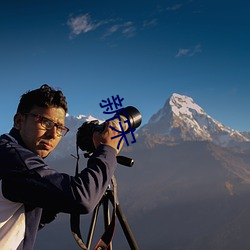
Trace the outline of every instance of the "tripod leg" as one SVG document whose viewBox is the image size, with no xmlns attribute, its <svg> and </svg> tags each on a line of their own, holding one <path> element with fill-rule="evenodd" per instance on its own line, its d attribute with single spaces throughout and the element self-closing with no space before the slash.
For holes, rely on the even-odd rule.
<svg viewBox="0 0 250 250">
<path fill-rule="evenodd" d="M 139 248 L 134 237 L 127 221 L 123 212 L 122 211 L 121 207 L 118 203 L 116 206 L 116 213 L 119 220 L 121 226 L 123 230 L 127 240 L 131 249 L 132 250 L 139 250 Z"/>
<path fill-rule="evenodd" d="M 111 220 L 110 218 L 110 214 L 109 203 L 108 205 L 109 201 L 107 197 L 106 199 L 103 200 L 103 212 L 104 220 L 105 230 L 109 225 Z M 112 250 L 112 242 L 111 240 L 109 247 L 108 246 L 107 250 Z"/>
<path fill-rule="evenodd" d="M 119 221 L 127 240 L 129 245 L 132 250 L 139 250 L 139 248 L 134 237 L 126 219 L 118 202 L 117 201 L 116 188 L 116 184 L 115 177 L 113 181 L 114 191 L 108 189 L 103 197 L 103 199 L 98 203 L 93 212 L 92 218 L 87 241 L 87 248 L 83 243 L 84 247 L 83 249 L 90 250 L 91 245 L 96 224 L 98 213 L 101 203 L 103 204 L 104 208 L 103 212 L 105 228 L 105 232 L 100 239 L 94 249 L 105 249 L 112 250 L 112 240 L 116 222 L 115 218 L 118 217 Z M 80 235 L 80 231 L 78 227 L 71 223 L 72 232 L 77 236 Z M 110 218 L 109 201 L 112 203 L 113 207 L 112 220 Z M 75 237 L 79 245 L 78 238 Z M 71 222 L 74 219 L 72 218 Z M 81 235 L 80 238 L 81 241 Z"/>
<path fill-rule="evenodd" d="M 132 250 L 139 250 L 139 248 L 134 237 L 127 221 L 119 203 L 117 201 L 117 195 L 115 191 L 116 191 L 117 186 L 115 178 L 113 176 L 114 191 L 109 191 L 109 199 L 115 208 L 116 209 L 115 212 L 119 220 L 121 226 L 125 235 L 129 245 Z"/>
<path fill-rule="evenodd" d="M 87 248 L 88 250 L 90 249 L 93 237 L 96 224 L 98 213 L 100 206 L 100 202 L 95 208 L 93 212 L 91 223 L 91 225 L 89 231 L 87 242 Z"/>
<path fill-rule="evenodd" d="M 110 211 L 108 203 L 109 202 L 108 199 L 104 199 L 103 202 L 103 209 L 104 219 L 104 223 L 105 229 L 107 228 L 110 223 Z"/>
</svg>

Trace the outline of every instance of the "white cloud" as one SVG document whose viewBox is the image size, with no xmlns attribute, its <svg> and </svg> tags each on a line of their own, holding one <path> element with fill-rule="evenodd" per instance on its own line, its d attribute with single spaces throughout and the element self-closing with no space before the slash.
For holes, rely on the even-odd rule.
<svg viewBox="0 0 250 250">
<path fill-rule="evenodd" d="M 111 21 L 112 20 L 104 20 L 97 22 L 92 20 L 89 14 L 88 13 L 86 14 L 80 15 L 76 17 L 70 17 L 67 23 L 71 30 L 70 38 L 72 38 L 82 33 L 86 33 L 94 30 L 101 26 Z"/>
<path fill-rule="evenodd" d="M 136 27 L 134 26 L 132 22 L 127 22 L 123 24 L 122 33 L 123 35 L 127 37 L 131 37 L 135 35 L 136 31 Z"/>
<path fill-rule="evenodd" d="M 202 52 L 201 46 L 202 45 L 198 44 L 193 48 L 192 49 L 188 48 L 180 48 L 178 52 L 175 57 L 178 58 L 184 56 L 192 57 L 193 56 L 198 53 Z"/>
<path fill-rule="evenodd" d="M 113 35 L 115 33 L 120 32 L 123 36 L 128 37 L 130 37 L 135 36 L 136 32 L 136 28 L 133 23 L 134 22 L 124 22 L 126 23 L 118 24 L 114 25 L 108 29 L 104 36 L 105 37 Z"/>
<path fill-rule="evenodd" d="M 166 10 L 169 11 L 175 11 L 179 9 L 184 5 L 182 4 L 176 4 L 170 7 L 167 7 Z"/>
<path fill-rule="evenodd" d="M 180 57 L 183 56 L 188 55 L 188 54 L 190 50 L 188 49 L 186 49 L 180 48 L 177 54 L 176 53 L 176 57 Z"/>
<path fill-rule="evenodd" d="M 113 22 L 117 21 L 112 19 L 106 20 L 96 21 L 92 20 L 91 16 L 87 13 L 87 14 L 80 15 L 75 17 L 72 17 L 68 19 L 67 23 L 71 30 L 70 37 L 71 39 L 81 34 L 82 33 L 86 33 L 95 30 L 101 26 Z M 110 27 L 106 30 L 106 32 L 103 37 L 111 36 L 112 34 L 120 32 L 124 37 L 131 37 L 135 35 L 136 33 L 136 28 L 133 22 L 128 21 L 120 24 L 115 24 Z"/>
<path fill-rule="evenodd" d="M 192 56 L 198 53 L 202 52 L 201 45 L 199 44 L 197 44 L 191 52 L 189 56 Z"/>
<path fill-rule="evenodd" d="M 154 19 L 147 21 L 149 20 L 144 21 L 143 23 L 143 27 L 153 27 L 157 25 L 158 23 L 157 19 L 155 17 Z"/>
</svg>

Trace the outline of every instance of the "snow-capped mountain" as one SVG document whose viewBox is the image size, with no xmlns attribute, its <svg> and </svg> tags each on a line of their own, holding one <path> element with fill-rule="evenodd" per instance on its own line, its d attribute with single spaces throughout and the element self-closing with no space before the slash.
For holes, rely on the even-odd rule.
<svg viewBox="0 0 250 250">
<path fill-rule="evenodd" d="M 249 142 L 250 139 L 241 133 L 224 125 L 210 116 L 197 104 L 194 101 L 191 97 L 174 93 L 166 102 L 164 106 L 155 114 L 151 118 L 148 123 L 140 129 L 140 133 L 145 135 L 148 134 L 174 141 L 178 140 L 189 141 L 210 141 L 221 146 L 227 146 L 231 143 L 238 142 Z"/>
<path fill-rule="evenodd" d="M 174 93 L 166 102 L 164 106 L 155 114 L 151 118 L 147 124 L 136 129 L 139 136 L 145 137 L 146 144 L 151 144 L 158 143 L 162 144 L 171 142 L 182 141 L 209 141 L 224 147 L 244 142 L 250 144 L 250 138 L 248 133 L 241 133 L 224 125 L 210 116 L 197 104 L 194 101 L 191 97 Z M 98 120 L 100 123 L 104 121 L 92 116 L 81 115 L 75 116 L 71 115 L 67 115 L 66 120 L 66 126 L 70 128 L 70 130 L 66 136 L 62 140 L 62 141 L 54 151 L 52 156 L 55 158 L 62 156 L 73 154 L 76 152 L 76 134 L 79 128 L 85 121 Z"/>
</svg>

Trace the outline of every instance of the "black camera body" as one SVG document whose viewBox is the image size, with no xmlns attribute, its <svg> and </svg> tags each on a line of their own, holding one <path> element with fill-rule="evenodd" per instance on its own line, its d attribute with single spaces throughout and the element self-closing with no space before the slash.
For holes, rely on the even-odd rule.
<svg viewBox="0 0 250 250">
<path fill-rule="evenodd" d="M 99 131 L 100 133 L 105 130 L 106 122 L 100 124 L 98 120 L 94 120 L 92 121 L 88 121 L 83 123 L 81 127 L 79 127 L 76 136 L 76 141 L 77 145 L 82 151 L 86 151 L 89 153 L 94 152 L 95 148 L 92 138 L 95 131 Z M 125 132 L 129 130 L 132 130 L 140 126 L 142 119 L 142 117 L 140 113 L 135 107 L 129 106 L 128 107 L 121 109 L 118 111 L 116 113 L 111 119 L 107 119 L 112 121 L 117 128 L 119 123 L 120 123 L 124 131 Z"/>
</svg>

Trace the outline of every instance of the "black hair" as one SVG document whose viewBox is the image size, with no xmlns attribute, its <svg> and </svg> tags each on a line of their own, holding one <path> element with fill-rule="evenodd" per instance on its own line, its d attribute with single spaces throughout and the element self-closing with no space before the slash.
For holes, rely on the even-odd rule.
<svg viewBox="0 0 250 250">
<path fill-rule="evenodd" d="M 48 106 L 60 107 L 64 109 L 67 114 L 68 110 L 66 98 L 63 94 L 61 90 L 56 90 L 46 84 L 44 84 L 39 88 L 34 90 L 30 90 L 25 93 L 21 97 L 17 110 L 18 113 L 28 113 L 34 106 L 43 107 L 50 107 Z"/>
</svg>

